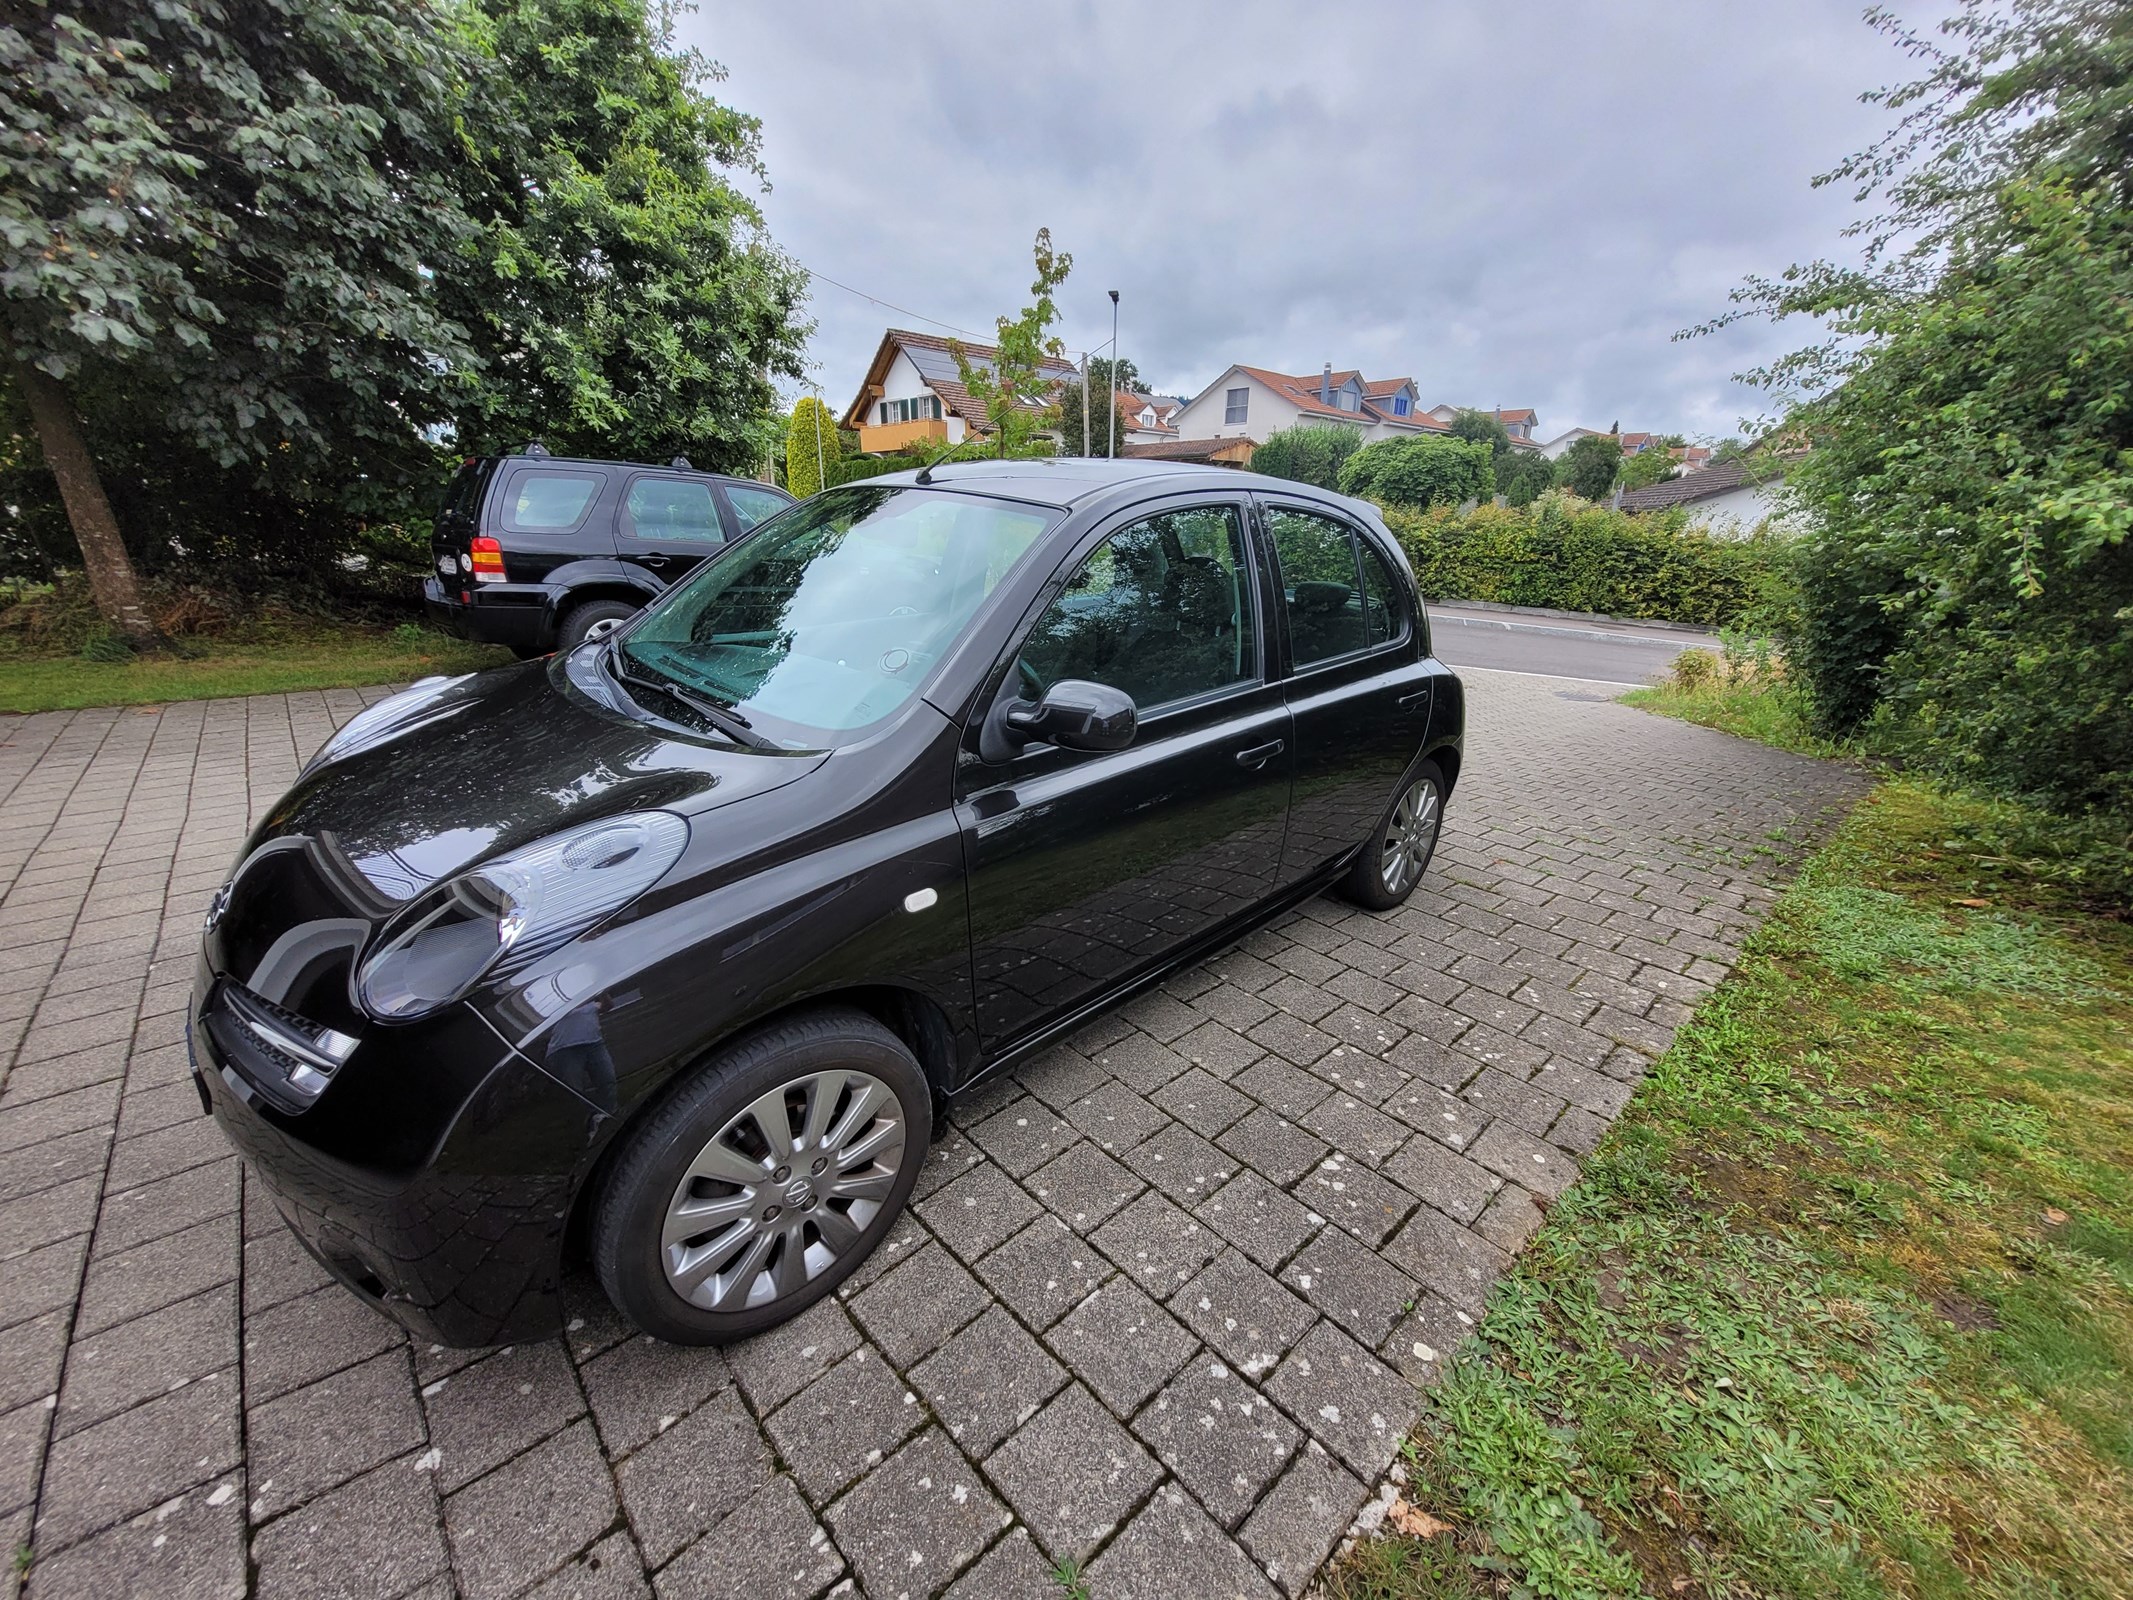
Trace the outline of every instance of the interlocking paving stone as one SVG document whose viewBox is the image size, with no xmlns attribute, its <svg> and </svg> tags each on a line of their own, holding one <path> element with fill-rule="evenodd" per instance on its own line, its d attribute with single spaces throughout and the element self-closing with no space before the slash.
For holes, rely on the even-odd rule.
<svg viewBox="0 0 2133 1600">
<path fill-rule="evenodd" d="M 1116 1412 L 1127 1416 L 1141 1404 L 1191 1355 L 1196 1343 L 1192 1335 L 1140 1290 L 1120 1279 L 1093 1293 L 1047 1334 L 1052 1350 Z"/>
<path fill-rule="evenodd" d="M 444 1513 L 455 1575 L 466 1600 L 500 1600 L 531 1585 L 607 1529 L 615 1516 L 614 1490 L 589 1423 L 582 1422 L 447 1498 Z"/>
<path fill-rule="evenodd" d="M 1351 1523 L 1369 1492 L 1365 1485 L 1339 1465 L 1315 1439 L 1309 1441 L 1241 1528 L 1240 1539 L 1265 1573 L 1292 1597 L 1301 1595 L 1322 1562 Z"/>
<path fill-rule="evenodd" d="M 1418 1408 L 1413 1386 L 1334 1326 L 1322 1320 L 1298 1342 L 1267 1381 L 1266 1390 L 1331 1451 L 1358 1467 L 1364 1478 L 1373 1478 L 1390 1463 Z"/>
<path fill-rule="evenodd" d="M 825 1519 L 868 1592 L 930 1597 L 940 1592 L 1013 1519 L 979 1474 L 935 1429 L 930 1429 L 905 1446 L 828 1509 Z"/>
<path fill-rule="evenodd" d="M 1024 1320 L 1041 1331 L 1048 1328 L 1114 1274 L 1114 1267 L 1091 1241 L 1072 1231 L 1060 1219 L 1046 1215 L 1032 1222 L 985 1259 L 980 1269 L 990 1289 Z"/>
<path fill-rule="evenodd" d="M 1190 1363 L 1143 1410 L 1133 1423 L 1136 1433 L 1218 1521 L 1232 1529 L 1242 1522 L 1301 1440 L 1302 1434 L 1270 1401 L 1222 1360 L 1203 1358 Z"/>
<path fill-rule="evenodd" d="M 1271 1600 L 1279 1594 L 1234 1541 L 1230 1540 L 1181 1489 L 1166 1485 L 1088 1569 L 1090 1592 L 1112 1600 L 1172 1600 L 1183 1593 L 1212 1600 Z"/>
<path fill-rule="evenodd" d="M 1034 1413 L 1066 1380 L 1066 1372 L 1008 1312 L 995 1306 L 911 1371 L 912 1381 L 958 1445 L 975 1458 L 982 1458 Z"/>
<path fill-rule="evenodd" d="M 1375 1248 L 1415 1209 L 1415 1199 L 1408 1193 L 1337 1149 L 1291 1187 L 1294 1197 L 1337 1226 Z"/>
<path fill-rule="evenodd" d="M 811 1600 L 842 1575 L 846 1562 L 789 1477 L 779 1476 L 754 1494 L 660 1572 L 655 1584 L 662 1600 Z"/>
<path fill-rule="evenodd" d="M 653 1345 L 624 1326 L 581 1263 L 565 1273 L 566 1333 L 504 1356 L 411 1343 L 312 1264 L 195 1105 L 182 1035 L 199 917 L 250 825 L 326 733 L 383 689 L 0 719 L 0 779 L 38 786 L 0 817 L 0 944 L 14 981 L 0 997 L 0 1543 L 26 1542 L 43 1516 L 30 1594 L 233 1592 L 246 1539 L 260 1597 L 348 1592 L 421 1600 L 494 1593 L 618 1600 L 657 1588 L 664 1597 L 923 1593 L 951 1579 L 922 1551 L 919 1582 L 853 1573 L 823 1517 L 834 1504 L 855 1540 L 889 1528 L 904 1463 L 932 1459 L 1021 1518 L 964 1535 L 927 1514 L 961 1600 L 1056 1596 L 1055 1556 L 1088 1562 L 1098 1595 L 1266 1593 L 1262 1573 L 1298 1596 L 1368 1493 L 1386 1436 L 1311 1415 L 1335 1391 L 1415 1396 L 1474 1327 L 1496 1275 L 1766 910 L 1791 864 L 1860 788 L 1858 776 L 1626 710 L 1578 685 L 1473 672 L 1467 768 L 1433 869 L 1406 908 L 1376 916 L 1322 898 L 961 1098 L 944 1116 L 905 1214 L 874 1257 L 793 1325 L 716 1352 Z M 1216 1363 L 1306 1434 L 1233 1534 L 1210 1516 L 1133 1435 L 1155 1398 L 1118 1417 L 1089 1390 L 1108 1352 L 1059 1349 L 1102 1320 L 1077 1306 L 1144 1302 L 1136 1280 L 1162 1300 L 1160 1383 L 1178 1393 Z M 1358 1205 L 1408 1206 L 1375 1184 L 1397 1185 L 1413 1212 L 1375 1249 Z M 809 1469 L 769 1477 L 781 1435 Z M 336 1488 L 319 1486 L 390 1448 L 400 1452 Z M 1787 857 L 1749 855 L 1782 830 Z M 1105 1377 L 1120 1401 L 1145 1386 Z"/>
<path fill-rule="evenodd" d="M 863 1346 L 765 1420 L 765 1429 L 780 1455 L 816 1504 L 824 1503 L 883 1458 L 926 1420 L 923 1408 L 874 1348 Z"/>
<path fill-rule="evenodd" d="M 731 1513 L 771 1478 L 771 1456 L 744 1405 L 728 1390 L 664 1431 L 616 1469 L 615 1478 L 627 1517 L 647 1560 L 656 1567 Z"/>
<path fill-rule="evenodd" d="M 1051 1559 L 1084 1561 L 1162 1477 L 1162 1469 L 1086 1389 L 1077 1383 L 1068 1388 L 988 1458 L 985 1471 Z"/>
<path fill-rule="evenodd" d="M 1312 1322 L 1318 1313 L 1233 1250 L 1216 1259 L 1169 1300 L 1169 1310 L 1232 1364 L 1254 1379 L 1270 1369 Z"/>
<path fill-rule="evenodd" d="M 1196 1214 L 1263 1267 L 1271 1269 L 1283 1263 L 1324 1221 L 1253 1171 L 1244 1170 L 1194 1208 Z"/>
</svg>

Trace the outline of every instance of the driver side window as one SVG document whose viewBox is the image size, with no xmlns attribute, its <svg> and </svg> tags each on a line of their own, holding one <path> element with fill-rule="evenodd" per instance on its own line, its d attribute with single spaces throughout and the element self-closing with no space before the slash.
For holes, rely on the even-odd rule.
<svg viewBox="0 0 2133 1600">
<path fill-rule="evenodd" d="M 1144 715 L 1155 708 L 1258 678 L 1253 585 L 1239 512 L 1228 505 L 1164 512 L 1115 532 L 1087 557 L 1026 640 L 1018 665 L 1020 694 L 1033 700 L 1062 678 L 1103 683 L 1129 693 Z"/>
</svg>

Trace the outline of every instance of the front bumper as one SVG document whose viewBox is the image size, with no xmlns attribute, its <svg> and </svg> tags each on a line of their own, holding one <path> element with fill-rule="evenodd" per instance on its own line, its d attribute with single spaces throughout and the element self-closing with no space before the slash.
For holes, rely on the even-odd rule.
<svg viewBox="0 0 2133 1600">
<path fill-rule="evenodd" d="M 564 1233 L 603 1118 L 592 1105 L 504 1045 L 470 1012 L 453 1021 L 459 1080 L 473 1085 L 453 1106 L 407 1108 L 417 1125 L 374 1140 L 348 1121 L 376 1116 L 379 1098 L 337 1081 L 305 1112 L 280 1111 L 248 1076 L 248 1064 L 218 1043 L 208 1020 L 217 1002 L 215 979 L 203 963 L 187 1032 L 195 1078 L 207 1106 L 303 1244 L 340 1282 L 423 1337 L 449 1345 L 489 1345 L 553 1333 L 559 1322 Z M 436 1073 L 437 1035 L 382 1028 L 366 1039 L 347 1070 L 377 1083 L 393 1074 Z M 420 1160 L 377 1164 L 360 1152 L 428 1145 Z"/>
</svg>

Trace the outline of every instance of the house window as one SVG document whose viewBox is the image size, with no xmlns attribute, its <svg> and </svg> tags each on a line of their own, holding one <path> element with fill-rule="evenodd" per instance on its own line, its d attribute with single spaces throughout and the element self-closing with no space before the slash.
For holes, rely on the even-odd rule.
<svg viewBox="0 0 2133 1600">
<path fill-rule="evenodd" d="M 1346 411 L 1355 411 L 1359 409 L 1359 399 L 1353 390 L 1345 388 L 1338 393 L 1337 402 L 1340 409 Z"/>
<path fill-rule="evenodd" d="M 937 419 L 943 415 L 939 396 L 929 394 L 924 396 L 882 401 L 879 407 L 878 423 L 883 426 L 916 420 Z"/>
<path fill-rule="evenodd" d="M 1247 419 L 1249 391 L 1248 386 L 1226 390 L 1225 425 L 1244 424 Z"/>
<path fill-rule="evenodd" d="M 1409 401 L 1405 395 L 1394 395 L 1392 409 L 1395 416 L 1406 416 L 1409 412 Z"/>
</svg>

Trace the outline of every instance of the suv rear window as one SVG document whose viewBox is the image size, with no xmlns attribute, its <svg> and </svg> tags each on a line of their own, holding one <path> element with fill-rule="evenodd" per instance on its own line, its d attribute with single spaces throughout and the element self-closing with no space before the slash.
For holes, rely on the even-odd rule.
<svg viewBox="0 0 2133 1600">
<path fill-rule="evenodd" d="M 604 481 L 598 474 L 555 471 L 527 471 L 519 473 L 508 486 L 501 513 L 502 527 L 511 532 L 548 533 L 569 531 L 580 523 Z"/>
</svg>

